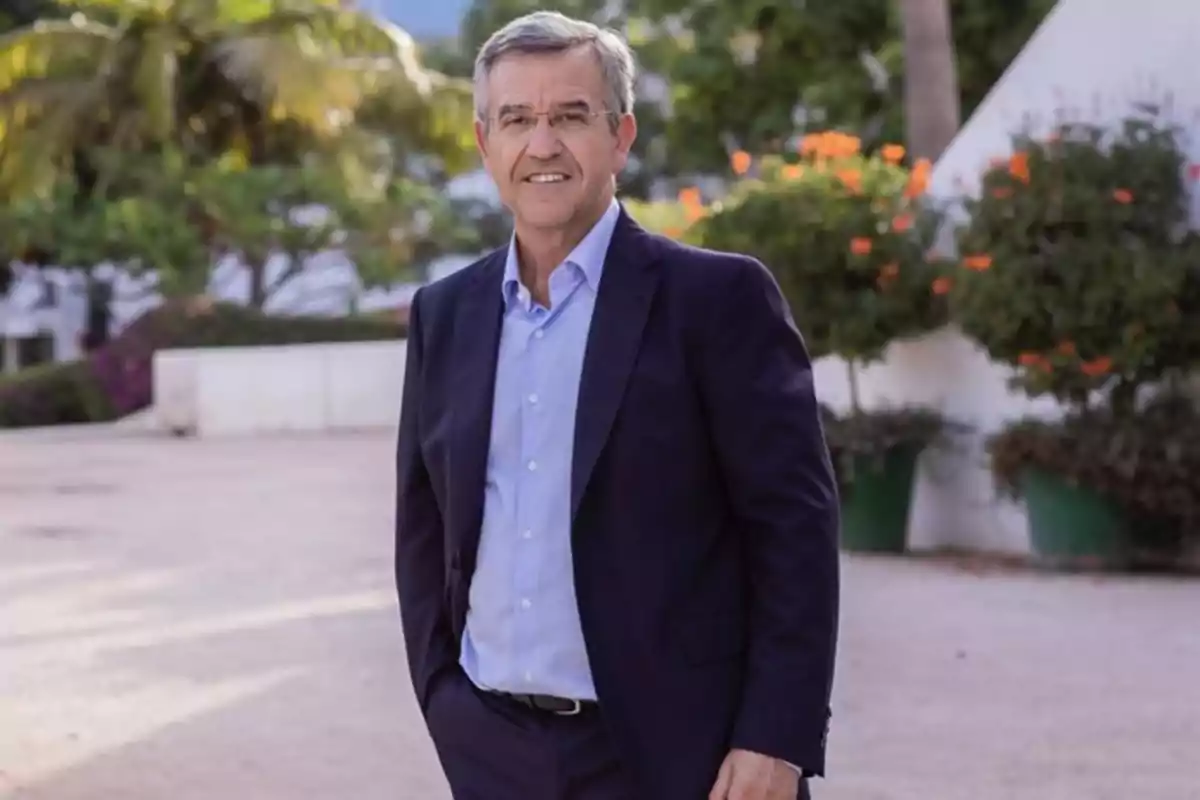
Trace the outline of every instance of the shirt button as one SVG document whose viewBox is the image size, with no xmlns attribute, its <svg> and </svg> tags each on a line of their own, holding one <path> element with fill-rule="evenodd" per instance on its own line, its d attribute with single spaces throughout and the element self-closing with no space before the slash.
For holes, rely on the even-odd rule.
<svg viewBox="0 0 1200 800">
<path fill-rule="evenodd" d="M 544 336 L 544 330 L 539 328 L 534 332 L 533 336 L 537 339 L 542 339 Z"/>
<path fill-rule="evenodd" d="M 532 530 L 525 530 L 522 534 L 522 538 L 527 540 L 532 538 L 533 534 Z"/>
<path fill-rule="evenodd" d="M 521 607 L 524 609 L 529 609 L 532 605 L 531 601 L 527 598 L 523 598 L 521 601 Z"/>
<path fill-rule="evenodd" d="M 537 467 L 537 462 L 533 460 L 530 460 L 527 465 L 528 471 L 536 471 Z"/>
<path fill-rule="evenodd" d="M 528 401 L 532 404 L 537 404 L 539 401 L 539 397 L 537 393 L 533 393 L 528 396 Z"/>
<path fill-rule="evenodd" d="M 524 674 L 524 678 L 526 682 L 532 682 L 533 678 L 533 673 L 527 670 Z"/>
</svg>

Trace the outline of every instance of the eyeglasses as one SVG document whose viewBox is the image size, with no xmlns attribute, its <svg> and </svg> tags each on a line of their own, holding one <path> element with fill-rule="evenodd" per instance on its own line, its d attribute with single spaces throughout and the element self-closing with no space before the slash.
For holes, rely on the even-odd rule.
<svg viewBox="0 0 1200 800">
<path fill-rule="evenodd" d="M 580 133 L 590 128 L 597 118 L 613 118 L 613 111 L 594 111 L 584 108 L 569 108 L 542 112 L 536 112 L 525 110 L 511 110 L 501 112 L 495 119 L 496 130 L 502 135 L 516 138 L 529 135 L 536 128 L 538 117 L 545 117 L 552 130 L 561 135 L 568 135 Z"/>
</svg>

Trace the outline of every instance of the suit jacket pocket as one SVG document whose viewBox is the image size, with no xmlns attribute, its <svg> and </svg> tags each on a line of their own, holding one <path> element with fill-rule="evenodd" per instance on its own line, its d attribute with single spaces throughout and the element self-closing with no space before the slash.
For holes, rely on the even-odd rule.
<svg viewBox="0 0 1200 800">
<path fill-rule="evenodd" d="M 693 664 L 701 664 L 735 659 L 745 651 L 747 642 L 744 622 L 741 617 L 733 614 L 723 614 L 704 618 L 689 620 L 681 627 L 678 640 L 686 659 Z"/>
</svg>

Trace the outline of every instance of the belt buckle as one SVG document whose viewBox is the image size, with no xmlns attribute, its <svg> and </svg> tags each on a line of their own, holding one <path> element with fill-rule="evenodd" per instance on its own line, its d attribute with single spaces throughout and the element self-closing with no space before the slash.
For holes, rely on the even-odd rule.
<svg viewBox="0 0 1200 800">
<path fill-rule="evenodd" d="M 572 716 L 579 715 L 582 711 L 582 701 L 575 699 L 571 701 L 572 705 L 572 708 L 568 710 L 556 711 L 554 713 L 561 716 Z"/>
</svg>

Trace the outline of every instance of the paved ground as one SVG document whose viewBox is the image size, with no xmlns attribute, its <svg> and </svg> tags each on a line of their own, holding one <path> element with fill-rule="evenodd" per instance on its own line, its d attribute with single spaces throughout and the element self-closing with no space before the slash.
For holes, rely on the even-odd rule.
<svg viewBox="0 0 1200 800">
<path fill-rule="evenodd" d="M 444 800 L 446 792 L 409 692 L 390 580 L 390 437 L 381 435 L 212 442 L 134 438 L 73 432 L 0 436 L 0 798 L 51 800 L 302 800 Z M 943 564 L 857 558 L 846 560 L 843 640 L 829 778 L 818 787 L 818 800 L 1008 800 L 1019 797 L 1090 800 L 1183 800 L 1200 796 L 1200 580 L 1066 578 L 1005 571 L 974 573 Z"/>
</svg>

